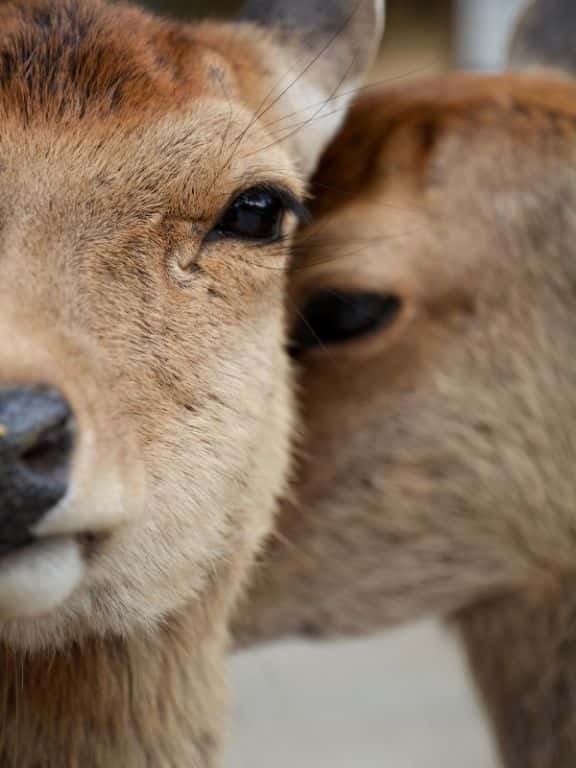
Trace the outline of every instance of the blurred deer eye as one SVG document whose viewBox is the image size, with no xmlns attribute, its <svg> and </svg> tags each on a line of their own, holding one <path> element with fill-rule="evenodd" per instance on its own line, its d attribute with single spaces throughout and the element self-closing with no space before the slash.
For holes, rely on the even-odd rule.
<svg viewBox="0 0 576 768">
<path fill-rule="evenodd" d="M 301 319 L 292 333 L 290 352 L 296 358 L 308 349 L 342 343 L 377 331 L 391 325 L 396 319 L 402 307 L 401 298 L 391 294 L 361 293 L 334 291 L 321 291 L 312 297 L 300 312 Z"/>
<path fill-rule="evenodd" d="M 277 240 L 281 236 L 284 216 L 287 207 L 281 193 L 263 188 L 253 188 L 241 194 L 236 198 L 225 212 L 213 231 L 214 235 L 255 241 L 270 242 Z"/>
</svg>

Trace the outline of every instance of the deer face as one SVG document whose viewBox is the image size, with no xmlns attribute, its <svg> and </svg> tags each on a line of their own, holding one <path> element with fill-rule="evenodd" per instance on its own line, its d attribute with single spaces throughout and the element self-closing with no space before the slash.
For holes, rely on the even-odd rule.
<svg viewBox="0 0 576 768">
<path fill-rule="evenodd" d="M 325 99 L 335 72 L 306 74 L 280 97 L 274 90 L 290 66 L 302 70 L 302 44 L 284 45 L 282 32 L 266 31 L 266 16 L 249 7 L 246 24 L 178 28 L 133 10 L 90 3 L 38 3 L 4 7 L 0 21 L 0 594 L 0 638 L 25 645 L 58 642 L 85 632 L 125 631 L 135 624 L 150 624 L 191 599 L 200 599 L 230 572 L 238 584 L 256 546 L 270 524 L 276 497 L 283 489 L 289 463 L 291 423 L 290 377 L 285 357 L 283 299 L 287 244 L 302 207 L 303 181 L 335 125 L 320 131 L 313 120 L 305 152 L 300 130 L 286 131 L 286 118 L 312 106 L 310 92 Z M 348 47 L 337 46 L 334 63 L 357 76 L 367 60 L 350 67 Z M 343 38 L 349 47 L 374 11 L 371 6 Z M 319 23 L 316 43 L 322 43 L 325 28 Z"/>
<path fill-rule="evenodd" d="M 544 581 L 557 569 L 571 569 L 575 551 L 573 464 L 576 448 L 572 433 L 576 371 L 574 364 L 574 223 L 575 192 L 573 84 L 554 79 L 459 77 L 385 89 L 362 100 L 320 166 L 314 227 L 303 233 L 293 272 L 294 350 L 301 373 L 306 444 L 295 504 L 287 504 L 250 600 L 239 614 L 237 632 L 243 643 L 293 632 L 321 635 L 365 632 L 424 615 L 446 614 L 494 592 Z"/>
</svg>

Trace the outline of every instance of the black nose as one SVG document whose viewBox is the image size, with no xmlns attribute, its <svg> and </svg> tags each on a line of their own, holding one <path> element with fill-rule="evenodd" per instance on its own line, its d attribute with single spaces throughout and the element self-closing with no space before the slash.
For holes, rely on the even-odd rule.
<svg viewBox="0 0 576 768">
<path fill-rule="evenodd" d="M 31 528 L 62 499 L 67 491 L 73 443 L 73 417 L 69 404 L 60 394 L 51 388 L 40 387 L 0 387 L 0 556 L 29 542 L 32 538 Z"/>
</svg>

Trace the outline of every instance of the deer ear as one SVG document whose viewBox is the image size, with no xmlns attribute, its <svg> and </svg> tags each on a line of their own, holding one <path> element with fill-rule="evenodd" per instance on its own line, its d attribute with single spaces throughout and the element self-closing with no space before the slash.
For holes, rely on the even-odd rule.
<svg viewBox="0 0 576 768">
<path fill-rule="evenodd" d="M 241 19 L 271 30 L 278 46 L 282 63 L 281 80 L 270 100 L 275 99 L 274 110 L 278 116 L 283 140 L 294 145 L 305 172 L 311 174 L 323 150 L 339 129 L 356 89 L 361 83 L 375 57 L 382 35 L 384 22 L 385 0 L 248 0 L 241 13 Z"/>
<path fill-rule="evenodd" d="M 548 67 L 560 69 L 576 75 L 576 0 L 531 0 L 516 26 L 512 39 L 509 58 L 511 67 L 515 69 L 531 67 Z"/>
</svg>

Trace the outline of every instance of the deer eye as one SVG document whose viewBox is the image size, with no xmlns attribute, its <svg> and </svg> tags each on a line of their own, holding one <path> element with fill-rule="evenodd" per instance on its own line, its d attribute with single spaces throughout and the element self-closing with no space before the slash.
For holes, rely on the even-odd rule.
<svg viewBox="0 0 576 768">
<path fill-rule="evenodd" d="M 286 193 L 269 189 L 256 187 L 244 192 L 235 199 L 223 214 L 213 231 L 214 236 L 226 237 L 263 242 L 272 242 L 279 239 L 282 234 L 282 226 L 287 206 L 284 198 Z"/>
<path fill-rule="evenodd" d="M 393 324 L 402 309 L 402 300 L 393 294 L 360 293 L 336 291 L 321 291 L 313 296 L 300 312 L 300 320 L 293 332 L 290 347 L 291 354 L 296 358 L 308 349 L 341 343 L 376 332 Z"/>
</svg>

